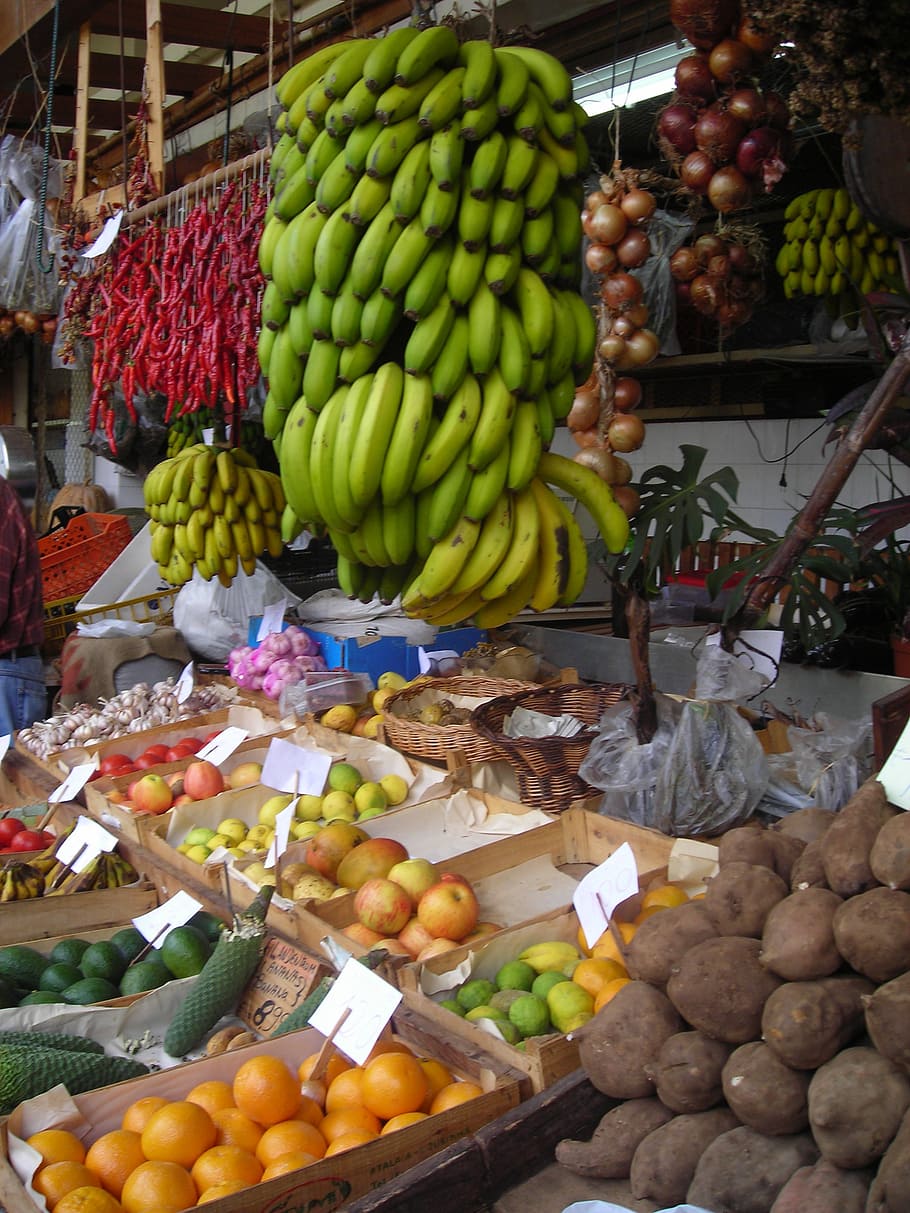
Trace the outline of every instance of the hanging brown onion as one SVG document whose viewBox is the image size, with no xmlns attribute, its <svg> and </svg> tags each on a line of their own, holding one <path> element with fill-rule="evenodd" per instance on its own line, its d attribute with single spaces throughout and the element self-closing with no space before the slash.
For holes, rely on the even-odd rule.
<svg viewBox="0 0 910 1213">
<path fill-rule="evenodd" d="M 656 199 L 650 191 L 637 188 L 631 188 L 620 201 L 620 207 L 629 224 L 637 225 L 643 224 L 654 214 L 657 204 Z"/>
<path fill-rule="evenodd" d="M 585 449 L 596 447 L 604 448 L 604 439 L 596 425 L 584 429 L 576 430 L 572 432 L 573 439 L 580 448 Z"/>
<path fill-rule="evenodd" d="M 713 256 L 709 259 L 705 271 L 713 277 L 721 279 L 729 276 L 730 266 L 728 255 L 724 252 Z"/>
<path fill-rule="evenodd" d="M 634 227 L 629 229 L 615 247 L 616 257 L 620 265 L 626 268 L 636 268 L 644 264 L 651 254 L 651 248 L 650 241 L 647 235 L 642 229 Z"/>
<path fill-rule="evenodd" d="M 753 59 L 751 50 L 744 44 L 733 38 L 725 38 L 718 43 L 709 51 L 709 66 L 712 74 L 721 84 L 731 84 L 747 75 L 752 67 Z"/>
<path fill-rule="evenodd" d="M 689 282 L 699 273 L 700 268 L 696 252 L 691 246 L 682 246 L 671 255 L 669 262 L 670 273 L 677 282 Z"/>
<path fill-rule="evenodd" d="M 624 236 L 627 226 L 627 220 L 620 207 L 610 203 L 606 203 L 592 212 L 589 221 L 592 238 L 604 244 L 613 245 Z"/>
<path fill-rule="evenodd" d="M 766 113 L 766 120 L 769 125 L 777 129 L 784 131 L 788 129 L 790 124 L 790 112 L 784 99 L 777 92 L 769 91 L 764 94 Z"/>
<path fill-rule="evenodd" d="M 755 258 L 746 246 L 735 241 L 729 243 L 727 247 L 727 254 L 731 269 L 741 273 L 752 273 L 757 269 Z"/>
<path fill-rule="evenodd" d="M 706 194 L 711 179 L 715 171 L 715 164 L 708 154 L 699 149 L 688 154 L 683 160 L 679 169 L 680 178 L 685 187 L 693 193 L 700 195 Z"/>
<path fill-rule="evenodd" d="M 683 156 L 695 149 L 694 127 L 697 115 L 693 106 L 680 102 L 674 102 L 664 108 L 658 119 L 657 126 L 658 139 L 670 150 L 665 158 L 670 159 L 677 155 Z"/>
<path fill-rule="evenodd" d="M 607 429 L 607 437 L 611 447 L 615 451 L 626 453 L 639 449 L 644 440 L 645 432 L 645 427 L 638 414 L 634 413 L 614 415 Z"/>
<path fill-rule="evenodd" d="M 621 337 L 627 339 L 637 330 L 638 326 L 629 318 L 627 314 L 620 314 L 612 321 L 612 332 Z"/>
<path fill-rule="evenodd" d="M 750 128 L 757 126 L 764 121 L 766 113 L 766 107 L 764 98 L 760 91 L 752 87 L 741 87 L 734 90 L 727 99 L 727 110 L 743 122 Z"/>
<path fill-rule="evenodd" d="M 598 354 L 606 363 L 617 363 L 626 353 L 626 342 L 624 338 L 609 333 L 598 342 Z"/>
<path fill-rule="evenodd" d="M 741 141 L 737 149 L 735 162 L 740 171 L 748 177 L 756 178 L 761 175 L 764 163 L 778 153 L 780 145 L 780 133 L 769 126 L 760 126 L 748 132 Z"/>
<path fill-rule="evenodd" d="M 683 308 L 691 306 L 691 291 L 689 282 L 677 282 L 675 288 L 676 298 L 678 306 Z"/>
<path fill-rule="evenodd" d="M 617 266 L 617 257 L 615 251 L 607 245 L 602 243 L 591 243 L 585 251 L 585 262 L 591 272 L 598 275 L 611 272 Z"/>
<path fill-rule="evenodd" d="M 622 485 L 615 482 L 611 485 L 612 494 L 616 503 L 630 519 L 637 513 L 641 503 L 640 495 L 637 490 L 627 485 Z"/>
<path fill-rule="evenodd" d="M 744 14 L 741 19 L 737 31 L 737 39 L 748 47 L 757 57 L 768 57 L 778 45 L 778 39 L 772 34 L 763 31 L 748 14 Z"/>
<path fill-rule="evenodd" d="M 614 478 L 611 484 L 620 485 L 626 485 L 632 480 L 632 469 L 627 460 L 618 455 L 614 455 L 613 459 L 614 465 Z"/>
<path fill-rule="evenodd" d="M 609 201 L 603 190 L 595 190 L 586 196 L 584 204 L 587 211 L 592 213 Z"/>
<path fill-rule="evenodd" d="M 697 48 L 711 48 L 720 40 L 728 36 L 737 26 L 739 15 L 739 0 L 670 0 L 670 21 Z"/>
<path fill-rule="evenodd" d="M 576 393 L 573 403 L 566 420 L 566 424 L 570 430 L 585 430 L 595 425 L 600 415 L 601 405 L 599 393 L 580 389 Z"/>
<path fill-rule="evenodd" d="M 634 333 L 626 341 L 626 352 L 617 364 L 619 370 L 631 370 L 645 366 L 656 358 L 659 352 L 660 343 L 658 338 L 654 332 L 643 327 Z"/>
<path fill-rule="evenodd" d="M 641 328 L 647 324 L 649 317 L 649 310 L 646 303 L 640 302 L 627 310 L 624 314 L 627 319 L 636 327 Z"/>
<path fill-rule="evenodd" d="M 708 155 L 716 166 L 728 163 L 735 157 L 738 146 L 746 132 L 746 125 L 734 115 L 718 107 L 711 106 L 700 115 L 695 125 L 694 131 L 697 148 Z"/>
<path fill-rule="evenodd" d="M 726 242 L 715 233 L 704 233 L 695 240 L 693 247 L 700 267 L 704 269 L 712 257 L 722 255 L 726 252 Z"/>
<path fill-rule="evenodd" d="M 635 409 L 641 401 L 642 395 L 642 387 L 638 380 L 624 376 L 616 379 L 614 385 L 613 407 L 618 412 L 626 413 Z"/>
<path fill-rule="evenodd" d="M 625 309 L 638 303 L 642 299 L 643 290 L 641 282 L 630 274 L 619 270 L 605 278 L 601 287 L 601 296 L 607 307 L 617 311 Z"/>
<path fill-rule="evenodd" d="M 718 286 L 716 281 L 707 274 L 701 274 L 689 283 L 690 301 L 695 310 L 704 315 L 714 315 L 718 302 Z"/>
<path fill-rule="evenodd" d="M 721 214 L 731 213 L 742 208 L 748 204 L 751 198 L 751 191 L 748 180 L 739 169 L 731 164 L 717 169 L 708 185 L 707 195 L 710 203 Z"/>
<path fill-rule="evenodd" d="M 720 328 L 727 331 L 740 326 L 750 319 L 752 314 L 752 308 L 747 302 L 740 300 L 723 301 L 717 307 L 715 318 Z"/>
<path fill-rule="evenodd" d="M 574 460 L 596 472 L 605 482 L 610 483 L 613 472 L 613 455 L 603 447 L 592 446 L 581 450 L 574 456 Z"/>
<path fill-rule="evenodd" d="M 716 82 L 710 70 L 707 54 L 703 52 L 697 52 L 685 57 L 677 63 L 674 75 L 676 89 L 683 99 L 692 99 L 699 103 L 709 102 L 716 97 Z"/>
</svg>

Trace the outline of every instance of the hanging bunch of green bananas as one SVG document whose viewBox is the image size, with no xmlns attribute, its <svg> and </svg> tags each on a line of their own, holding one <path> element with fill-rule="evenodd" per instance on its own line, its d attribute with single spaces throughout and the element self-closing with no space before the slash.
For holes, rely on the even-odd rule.
<svg viewBox="0 0 910 1213">
<path fill-rule="evenodd" d="M 776 256 L 776 268 L 783 281 L 785 295 L 789 299 L 796 295 L 813 296 L 839 296 L 852 289 L 864 295 L 877 290 L 892 289 L 899 280 L 896 242 L 862 216 L 846 189 L 823 188 L 809 191 L 792 199 L 785 210 L 784 243 Z"/>
<path fill-rule="evenodd" d="M 612 550 L 622 550 L 628 523 L 603 482 L 589 469 L 545 452 L 592 366 L 596 335 L 594 316 L 579 294 L 582 176 L 588 165 L 583 112 L 573 101 L 571 79 L 558 60 L 534 48 L 495 47 L 484 41 L 459 42 L 450 27 L 398 28 L 380 39 L 357 39 L 319 51 L 287 72 L 278 85 L 283 130 L 269 169 L 276 190 L 258 250 L 266 286 L 258 355 L 269 387 L 262 421 L 278 455 L 287 502 L 282 531 L 287 541 L 303 526 L 328 534 L 339 553 L 339 582 L 353 596 L 390 600 L 403 592 L 405 608 L 424 617 L 505 619 L 532 602 L 543 608 L 575 599 L 585 581 L 586 549 L 574 518 L 543 482 L 548 481 L 585 500 Z"/>
<path fill-rule="evenodd" d="M 208 428 L 214 428 L 220 421 L 209 406 L 202 406 L 196 412 L 177 417 L 171 423 L 168 428 L 167 445 L 167 457 L 172 458 L 182 450 L 203 441 L 203 431 Z M 223 440 L 223 432 L 214 436 Z"/>
<path fill-rule="evenodd" d="M 207 581 L 216 575 L 225 586 L 230 585 L 240 568 L 249 575 L 255 570 L 257 557 L 266 552 L 276 557 L 283 551 L 280 529 L 285 498 L 279 477 L 258 467 L 253 457 L 242 448 L 219 449 L 199 443 L 156 465 L 144 481 L 144 500 L 151 521 L 151 554 L 163 579 L 174 585 L 182 585 L 192 577 L 194 566 Z"/>
</svg>

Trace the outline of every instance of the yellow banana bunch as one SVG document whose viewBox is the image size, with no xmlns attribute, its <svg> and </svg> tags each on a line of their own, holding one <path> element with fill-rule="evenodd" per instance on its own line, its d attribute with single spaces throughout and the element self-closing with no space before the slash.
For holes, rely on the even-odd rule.
<svg viewBox="0 0 910 1213">
<path fill-rule="evenodd" d="M 163 579 L 175 586 L 189 581 L 195 567 L 207 581 L 216 576 L 227 587 L 241 568 L 250 575 L 255 570 L 256 558 L 266 552 L 277 557 L 283 549 L 282 520 L 286 504 L 279 476 L 259 468 L 251 455 L 241 448 L 219 449 L 199 443 L 181 450 L 179 454 L 156 465 L 143 483 L 145 506 L 151 520 L 151 554 Z"/>
<path fill-rule="evenodd" d="M 785 211 L 784 242 L 778 252 L 775 265 L 788 299 L 796 295 L 813 296 L 841 296 L 850 290 L 864 295 L 874 291 L 894 289 L 900 280 L 896 241 L 864 218 L 845 188 L 824 188 L 811 190 L 791 200 Z"/>
</svg>

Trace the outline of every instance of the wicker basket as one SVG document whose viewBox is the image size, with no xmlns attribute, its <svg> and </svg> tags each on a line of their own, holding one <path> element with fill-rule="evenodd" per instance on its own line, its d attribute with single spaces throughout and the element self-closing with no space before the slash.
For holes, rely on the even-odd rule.
<svg viewBox="0 0 910 1213">
<path fill-rule="evenodd" d="M 558 813 L 568 809 L 574 800 L 594 795 L 598 792 L 578 776 L 578 768 L 587 754 L 593 736 L 604 710 L 626 696 L 630 688 L 623 684 L 590 684 L 576 683 L 535 688 L 500 696 L 478 707 L 472 714 L 471 725 L 477 737 L 483 741 L 491 752 L 488 760 L 505 760 L 513 769 L 522 803 L 549 812 Z M 575 716 L 588 727 L 574 737 L 510 738 L 503 731 L 504 720 L 518 706 L 555 717 L 565 714 Z"/>
<path fill-rule="evenodd" d="M 477 700 L 478 706 L 485 701 L 533 688 L 532 684 L 514 680 L 454 676 L 449 678 L 429 679 L 404 688 L 386 701 L 382 708 L 383 730 L 387 743 L 402 752 L 426 761 L 444 764 L 455 750 L 462 751 L 467 762 L 488 761 L 498 756 L 494 747 L 469 724 L 431 725 L 404 718 L 413 699 L 429 694 L 440 700 L 456 696 Z"/>
</svg>

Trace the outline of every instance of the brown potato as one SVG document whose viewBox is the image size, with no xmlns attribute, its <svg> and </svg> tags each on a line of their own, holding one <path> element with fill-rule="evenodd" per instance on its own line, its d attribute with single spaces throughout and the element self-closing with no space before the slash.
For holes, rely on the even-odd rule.
<svg viewBox="0 0 910 1213">
<path fill-rule="evenodd" d="M 721 869 L 729 862 L 743 862 L 768 867 L 789 883 L 791 870 L 806 844 L 799 838 L 770 830 L 756 824 L 738 827 L 726 832 L 721 838 L 718 845 L 718 862 Z"/>
<path fill-rule="evenodd" d="M 677 1113 L 690 1113 L 706 1111 L 723 1100 L 721 1072 L 731 1051 L 731 1045 L 712 1039 L 697 1031 L 686 1031 L 671 1036 L 664 1043 L 654 1064 L 646 1067 L 646 1071 L 656 1086 L 658 1096 L 663 1103 Z"/>
<path fill-rule="evenodd" d="M 717 937 L 718 932 L 708 916 L 703 900 L 691 902 L 655 913 L 641 924 L 627 947 L 626 964 L 630 976 L 661 988 L 665 988 L 673 967 L 690 948 L 708 939 Z"/>
<path fill-rule="evenodd" d="M 879 983 L 887 982 L 910 969 L 910 893 L 883 887 L 878 887 L 846 900 L 833 915 L 834 940 L 840 953 L 854 970 Z"/>
<path fill-rule="evenodd" d="M 579 1046 L 580 1063 L 591 1082 L 599 1091 L 618 1099 L 634 1099 L 653 1095 L 653 1085 L 645 1068 L 656 1059 L 665 1040 L 684 1026 L 669 999 L 659 990 L 641 981 L 632 981 L 620 989 L 601 1011 L 572 1034 Z"/>
<path fill-rule="evenodd" d="M 799 1168 L 812 1164 L 818 1159 L 818 1150 L 809 1133 L 769 1138 L 743 1125 L 723 1134 L 712 1142 L 701 1157 L 687 1195 L 687 1202 L 708 1210 L 722 1210 L 726 1213 L 767 1213 L 783 1187 Z"/>
<path fill-rule="evenodd" d="M 901 812 L 885 823 L 875 838 L 869 858 L 870 867 L 874 876 L 882 884 L 895 889 L 910 890 L 910 812 Z"/>
<path fill-rule="evenodd" d="M 871 1185 L 865 1213 L 905 1213 L 910 1207 L 910 1111 L 905 1116 L 897 1133 L 881 1160 Z"/>
<path fill-rule="evenodd" d="M 871 851 L 879 830 L 899 811 L 888 804 L 882 784 L 874 778 L 866 781 L 836 816 L 835 820 L 821 839 L 821 852 L 828 886 L 841 896 L 850 897 L 876 886 L 878 882 L 870 866 Z"/>
<path fill-rule="evenodd" d="M 635 1152 L 630 1168 L 630 1187 L 635 1200 L 650 1199 L 665 1208 L 684 1202 L 698 1163 L 705 1150 L 719 1135 L 737 1127 L 737 1118 L 728 1108 L 716 1108 L 709 1111 L 677 1116 L 644 1138 Z"/>
<path fill-rule="evenodd" d="M 822 839 L 817 839 L 807 844 L 805 848 L 792 867 L 790 882 L 791 891 L 797 891 L 810 887 L 820 887 L 827 888 L 827 879 L 822 857 Z"/>
<path fill-rule="evenodd" d="M 775 905 L 768 914 L 763 931 L 760 961 L 766 968 L 788 981 L 810 980 L 831 975 L 843 966 L 843 959 L 835 944 L 833 924 L 835 913 L 842 903 L 838 895 L 827 889 L 811 887 L 796 891 Z"/>
<path fill-rule="evenodd" d="M 730 935 L 760 938 L 768 915 L 772 908 L 786 897 L 789 891 L 789 885 L 773 871 L 764 866 L 735 861 L 721 867 L 717 875 L 708 881 L 705 899 L 705 907 L 709 917 L 720 935 Z"/>
<path fill-rule="evenodd" d="M 910 1078 L 873 1048 L 855 1047 L 843 1050 L 816 1071 L 809 1086 L 808 1098 L 809 1120 L 814 1138 L 823 1156 L 837 1166 L 847 1169 L 868 1167 L 884 1154 L 897 1132 L 910 1104 Z"/>
<path fill-rule="evenodd" d="M 838 975 L 813 981 L 790 982 L 780 986 L 768 998 L 761 1017 L 761 1036 L 778 1057 L 793 1069 L 817 1069 L 861 1032 L 863 1027 L 863 996 L 873 993 L 874 986 L 866 979 L 851 975 Z"/>
<path fill-rule="evenodd" d="M 823 1157 L 813 1166 L 799 1169 L 785 1185 L 771 1208 L 770 1213 L 851 1213 L 864 1213 L 872 1175 L 870 1170 L 845 1170 L 837 1167 Z"/>
<path fill-rule="evenodd" d="M 873 1043 L 881 1054 L 910 1072 L 910 971 L 880 986 L 864 998 L 866 1028 Z"/>
<path fill-rule="evenodd" d="M 653 1097 L 627 1100 L 610 1109 L 602 1118 L 589 1142 L 566 1139 L 557 1144 L 555 1152 L 557 1161 L 573 1173 L 596 1178 L 620 1179 L 628 1177 L 633 1157 L 639 1144 L 649 1134 L 673 1118 L 673 1112 L 662 1104 L 660 1100 Z"/>
<path fill-rule="evenodd" d="M 835 815 L 833 811 L 817 807 L 809 807 L 789 813 L 771 828 L 777 832 L 795 837 L 807 844 L 821 837 L 831 825 Z"/>
<path fill-rule="evenodd" d="M 808 1127 L 808 1091 L 810 1079 L 808 1072 L 795 1070 L 787 1066 L 762 1042 L 757 1041 L 742 1045 L 733 1052 L 723 1069 L 722 1082 L 724 1097 L 740 1121 L 758 1132 L 774 1136 L 801 1132 Z"/>
<path fill-rule="evenodd" d="M 759 964 L 760 945 L 759 940 L 736 936 L 723 936 L 697 945 L 686 953 L 672 972 L 666 989 L 670 1000 L 688 1024 L 712 1038 L 735 1044 L 744 1043 L 759 1037 L 763 1008 L 768 997 L 782 981 Z"/>
</svg>

